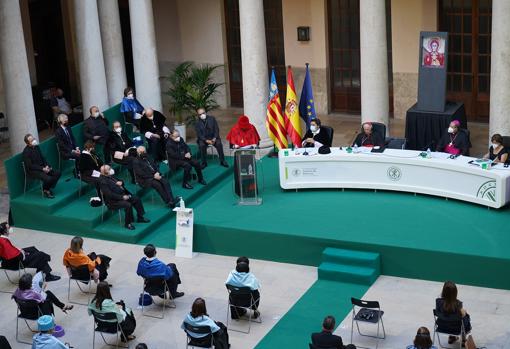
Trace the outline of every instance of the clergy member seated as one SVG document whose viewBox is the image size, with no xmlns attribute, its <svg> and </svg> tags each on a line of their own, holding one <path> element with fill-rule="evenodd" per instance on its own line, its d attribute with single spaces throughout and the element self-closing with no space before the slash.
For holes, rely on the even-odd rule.
<svg viewBox="0 0 510 349">
<path fill-rule="evenodd" d="M 100 195 L 99 182 L 100 172 L 100 168 L 103 164 L 103 162 L 95 152 L 95 142 L 91 140 L 87 140 L 84 145 L 84 149 L 80 157 L 79 161 L 78 168 L 80 172 L 80 176 L 81 180 L 89 184 L 93 185 L 96 189 L 98 198 Z"/>
<path fill-rule="evenodd" d="M 56 337 L 53 334 L 55 327 L 54 318 L 50 315 L 44 315 L 38 318 L 37 323 L 39 333 L 38 333 L 33 336 L 32 349 L 67 349 L 71 347 L 68 343 L 64 344 Z"/>
<path fill-rule="evenodd" d="M 151 244 L 145 246 L 144 250 L 145 257 L 142 257 L 138 264 L 137 270 L 137 274 L 145 279 L 152 278 L 163 277 L 168 287 L 171 296 L 174 298 L 182 297 L 185 293 L 177 291 L 178 286 L 181 282 L 178 271 L 174 263 L 165 264 L 156 257 L 157 252 L 155 246 Z"/>
<path fill-rule="evenodd" d="M 170 131 L 165 124 L 166 119 L 164 115 L 161 113 L 149 108 L 145 112 L 140 121 L 140 130 L 147 140 L 150 154 L 153 159 L 158 162 L 165 160 L 164 140 L 167 138 Z"/>
<path fill-rule="evenodd" d="M 0 223 L 0 257 L 3 269 L 18 270 L 20 261 L 25 268 L 35 268 L 37 272 L 42 271 L 45 276 L 45 281 L 48 282 L 59 280 L 59 276 L 50 274 L 52 270 L 48 262 L 52 259 L 49 255 L 41 251 L 34 247 L 19 248 L 13 245 L 13 243 L 9 240 L 13 230 L 7 222 Z"/>
<path fill-rule="evenodd" d="M 30 134 L 25 134 L 24 141 L 26 145 L 21 156 L 24 163 L 28 177 L 41 180 L 43 185 L 43 195 L 47 198 L 54 198 L 54 195 L 51 189 L 55 187 L 61 175 L 59 171 L 52 168 L 47 162 L 43 156 L 36 139 Z"/>
<path fill-rule="evenodd" d="M 352 344 L 345 346 L 344 345 L 341 337 L 333 334 L 335 327 L 335 318 L 332 316 L 326 316 L 323 321 L 322 328 L 322 332 L 313 333 L 311 336 L 311 341 L 313 345 L 317 348 L 340 349 L 356 349 L 356 347 Z"/>
<path fill-rule="evenodd" d="M 158 192 L 163 201 L 168 207 L 173 208 L 175 207 L 177 201 L 174 197 L 169 182 L 163 177 L 159 171 L 159 167 L 153 160 L 148 157 L 144 146 L 140 146 L 137 148 L 138 156 L 133 163 L 133 169 L 137 183 L 144 188 L 152 188 Z"/>
<path fill-rule="evenodd" d="M 55 135 L 56 141 L 58 145 L 60 153 L 60 157 L 65 160 L 72 159 L 79 159 L 81 153 L 80 149 L 77 145 L 73 133 L 72 128 L 68 126 L 68 116 L 65 114 L 59 114 L 57 119 L 59 126 L 55 131 Z"/>
<path fill-rule="evenodd" d="M 491 145 L 489 148 L 489 152 L 483 156 L 485 159 L 489 159 L 496 163 L 503 163 L 507 162 L 508 158 L 508 150 L 503 145 L 503 137 L 499 134 L 494 134 L 491 138 Z"/>
<path fill-rule="evenodd" d="M 250 149 L 255 148 L 259 145 L 260 137 L 254 125 L 251 124 L 248 117 L 245 115 L 241 115 L 238 120 L 234 125 L 229 132 L 226 137 L 230 144 L 230 147 L 234 149 Z"/>
<path fill-rule="evenodd" d="M 216 120 L 213 116 L 207 114 L 205 108 L 197 108 L 198 119 L 195 125 L 197 140 L 201 156 L 202 167 L 205 168 L 207 165 L 207 146 L 214 146 L 217 150 L 221 166 L 228 167 L 228 165 L 224 158 L 223 146 L 220 137 L 218 124 Z"/>
<path fill-rule="evenodd" d="M 126 87 L 124 90 L 124 96 L 121 102 L 120 111 L 124 116 L 125 122 L 130 123 L 136 125 L 139 129 L 140 125 L 140 120 L 144 111 L 144 108 L 136 98 L 134 94 L 134 89 L 131 87 Z"/>
<path fill-rule="evenodd" d="M 203 185 L 207 184 L 203 177 L 202 168 L 200 163 L 192 158 L 191 151 L 189 147 L 180 136 L 179 132 L 175 128 L 170 134 L 166 144 L 166 151 L 168 156 L 169 168 L 174 171 L 182 167 L 184 172 L 182 186 L 186 189 L 191 189 L 194 187 L 190 184 L 191 176 L 191 170 L 194 168 L 198 178 L 198 182 Z"/>
<path fill-rule="evenodd" d="M 373 131 L 373 126 L 371 122 L 366 122 L 362 124 L 363 132 L 359 133 L 356 138 L 352 145 L 352 146 L 356 145 L 359 147 L 373 147 L 377 146 L 382 147 L 384 146 L 384 139 L 377 133 Z"/>
<path fill-rule="evenodd" d="M 249 265 L 249 259 L 246 257 L 238 257 L 236 268 L 230 272 L 226 281 L 225 284 L 237 287 L 249 287 L 253 298 L 255 302 L 252 308 L 253 312 L 253 318 L 257 319 L 260 315 L 258 308 L 260 301 L 260 284 L 257 278 L 250 272 Z M 233 306 L 231 306 L 230 309 L 232 319 L 238 319 L 246 313 L 246 309 Z M 235 305 L 243 306 L 244 307 L 248 305 L 244 304 L 236 304 L 235 299 L 231 301 Z"/>
<path fill-rule="evenodd" d="M 134 158 L 129 155 L 129 149 L 133 147 L 133 143 L 131 139 L 123 130 L 119 121 L 114 121 L 112 125 L 112 130 L 109 137 L 107 147 L 110 152 L 111 157 L 115 163 L 119 164 L 126 168 L 129 172 L 131 176 L 132 181 L 134 184 L 133 163 Z"/>
<path fill-rule="evenodd" d="M 84 137 L 85 141 L 89 140 L 93 140 L 97 144 L 105 145 L 107 141 L 109 136 L 108 121 L 104 116 L 99 110 L 98 106 L 92 106 L 90 109 L 90 117 L 86 119 L 83 123 L 83 129 Z"/>
<path fill-rule="evenodd" d="M 447 131 L 441 138 L 437 146 L 437 151 L 448 153 L 454 155 L 464 155 L 468 154 L 469 146 L 469 140 L 466 132 L 460 131 L 460 121 L 456 120 L 452 120 L 450 124 Z"/>
<path fill-rule="evenodd" d="M 142 202 L 138 197 L 131 194 L 125 187 L 123 181 L 119 180 L 111 175 L 110 176 L 111 167 L 107 165 L 103 165 L 101 168 L 100 187 L 106 206 L 112 209 L 125 209 L 125 227 L 130 230 L 134 230 L 135 228 L 133 224 L 134 219 L 133 214 L 133 207 L 137 213 L 137 222 L 142 223 L 150 222 L 148 219 L 144 218 L 145 211 Z"/>
<path fill-rule="evenodd" d="M 329 135 L 325 129 L 321 128 L 321 123 L 318 117 L 310 120 L 310 128 L 305 134 L 302 140 L 302 147 L 312 147 L 319 148 L 322 146 L 331 147 L 331 140 Z"/>
</svg>

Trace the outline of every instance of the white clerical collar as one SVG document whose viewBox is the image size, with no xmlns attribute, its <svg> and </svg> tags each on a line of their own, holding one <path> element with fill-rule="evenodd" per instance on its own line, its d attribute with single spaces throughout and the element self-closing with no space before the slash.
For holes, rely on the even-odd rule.
<svg viewBox="0 0 510 349">
<path fill-rule="evenodd" d="M 313 130 L 312 133 L 314 136 L 318 134 L 320 132 L 320 128 L 319 128 L 314 132 Z"/>
<path fill-rule="evenodd" d="M 90 154 L 90 152 L 86 150 L 83 150 L 82 153 L 87 154 L 91 155 Z"/>
</svg>

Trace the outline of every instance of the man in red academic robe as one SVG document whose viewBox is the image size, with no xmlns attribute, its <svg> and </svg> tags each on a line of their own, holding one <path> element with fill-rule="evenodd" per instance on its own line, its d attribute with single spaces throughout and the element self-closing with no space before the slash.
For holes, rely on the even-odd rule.
<svg viewBox="0 0 510 349">
<path fill-rule="evenodd" d="M 249 118 L 245 115 L 241 115 L 238 120 L 238 121 L 231 129 L 227 135 L 227 139 L 231 145 L 235 149 L 244 149 L 255 148 L 258 144 L 260 140 L 260 137 L 254 125 L 249 122 Z"/>
</svg>

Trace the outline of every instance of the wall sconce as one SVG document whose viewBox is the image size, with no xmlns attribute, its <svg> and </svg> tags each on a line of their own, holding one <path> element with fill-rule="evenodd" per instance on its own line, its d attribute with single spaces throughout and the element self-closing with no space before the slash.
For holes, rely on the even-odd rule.
<svg viewBox="0 0 510 349">
<path fill-rule="evenodd" d="M 308 26 L 299 26 L 301 27 L 297 27 L 297 31 L 298 41 L 310 41 L 310 27 Z"/>
</svg>

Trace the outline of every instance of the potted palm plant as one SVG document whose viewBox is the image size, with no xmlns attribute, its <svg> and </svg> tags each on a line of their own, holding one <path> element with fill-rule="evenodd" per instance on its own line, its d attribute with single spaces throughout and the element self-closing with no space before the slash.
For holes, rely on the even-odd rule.
<svg viewBox="0 0 510 349">
<path fill-rule="evenodd" d="M 188 102 L 187 101 L 188 96 L 187 95 L 190 69 L 193 63 L 189 62 L 183 62 L 176 67 L 171 71 L 170 75 L 166 77 L 169 83 L 169 87 L 165 94 L 169 96 L 171 100 L 170 112 L 174 115 L 175 119 L 174 124 L 174 128 L 177 129 L 184 139 L 186 139 L 186 127 L 185 122 Z"/>
</svg>

